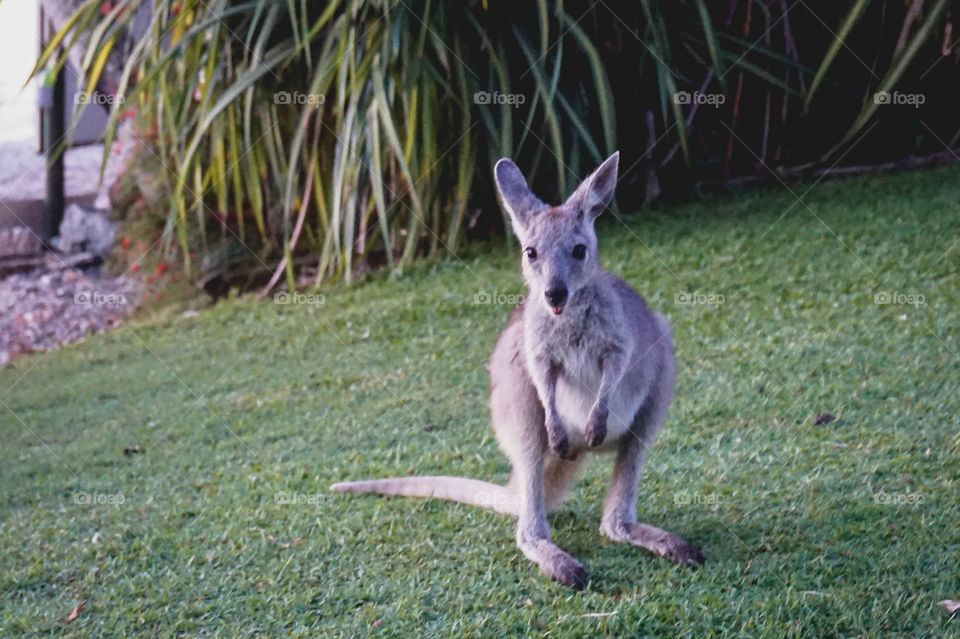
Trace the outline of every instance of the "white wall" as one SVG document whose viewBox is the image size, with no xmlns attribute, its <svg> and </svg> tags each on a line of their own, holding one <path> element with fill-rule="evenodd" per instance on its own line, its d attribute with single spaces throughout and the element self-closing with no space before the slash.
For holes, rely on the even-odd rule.
<svg viewBox="0 0 960 639">
<path fill-rule="evenodd" d="M 22 88 L 37 56 L 38 41 L 37 32 L 37 0 L 1 0 L 0 5 L 0 143 L 14 141 L 31 143 L 35 149 L 38 138 L 38 120 L 36 110 L 36 91 L 35 84 Z"/>
</svg>

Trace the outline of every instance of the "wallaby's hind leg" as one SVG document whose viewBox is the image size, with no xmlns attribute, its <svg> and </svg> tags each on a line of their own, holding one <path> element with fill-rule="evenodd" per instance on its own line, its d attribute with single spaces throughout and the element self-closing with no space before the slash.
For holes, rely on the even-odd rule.
<svg viewBox="0 0 960 639">
<path fill-rule="evenodd" d="M 584 456 L 580 455 L 572 459 L 562 458 L 552 454 L 546 457 L 544 464 L 544 497 L 547 514 L 555 512 L 560 508 L 567 497 L 570 489 L 580 473 Z"/>
<path fill-rule="evenodd" d="M 675 534 L 650 525 L 637 523 L 636 509 L 637 489 L 645 457 L 649 447 L 663 424 L 672 394 L 673 378 L 673 361 L 669 358 L 666 372 L 639 411 L 632 427 L 620 440 L 611 483 L 605 502 L 603 517 L 600 529 L 602 534 L 615 541 L 630 543 L 644 548 L 675 563 L 690 565 L 704 564 L 704 558 L 698 549 Z"/>
<path fill-rule="evenodd" d="M 520 497 L 518 522 L 516 532 L 517 545 L 524 555 L 539 566 L 542 572 L 551 578 L 566 585 L 579 589 L 586 585 L 586 571 L 580 562 L 552 542 L 544 496 L 544 455 L 547 446 L 545 440 L 542 452 L 530 451 L 531 455 L 524 464 L 515 464 L 511 482 L 516 488 Z"/>
<path fill-rule="evenodd" d="M 501 358 L 496 351 L 491 364 L 509 366 L 509 371 L 499 371 L 505 381 L 494 385 L 491 394 L 491 419 L 499 444 L 512 463 L 512 472 L 508 486 L 511 497 L 517 500 L 518 519 L 516 533 L 517 546 L 525 556 L 538 565 L 543 573 L 555 580 L 575 588 L 583 588 L 586 582 L 586 572 L 582 564 L 551 541 L 551 533 L 547 518 L 546 496 L 557 497 L 553 484 L 545 488 L 545 458 L 547 454 L 547 441 L 544 423 L 544 412 L 531 382 L 523 369 L 516 365 L 518 358 Z M 550 460 L 551 476 L 555 474 L 572 477 L 570 472 L 576 465 L 572 462 L 561 470 Z"/>
</svg>

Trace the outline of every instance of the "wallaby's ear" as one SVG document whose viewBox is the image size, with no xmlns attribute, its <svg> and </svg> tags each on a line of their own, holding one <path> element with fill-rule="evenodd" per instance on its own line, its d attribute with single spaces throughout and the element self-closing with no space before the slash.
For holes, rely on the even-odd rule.
<svg viewBox="0 0 960 639">
<path fill-rule="evenodd" d="M 591 221 L 601 213 L 611 202 L 617 182 L 619 155 L 619 151 L 617 151 L 600 165 L 594 172 L 585 178 L 566 202 L 577 207 L 579 213 L 586 216 Z"/>
<path fill-rule="evenodd" d="M 495 179 L 501 200 L 511 219 L 515 233 L 520 237 L 524 234 L 534 216 L 547 206 L 531 192 L 524 177 L 519 169 L 513 161 L 507 158 L 501 158 L 494 167 Z"/>
</svg>

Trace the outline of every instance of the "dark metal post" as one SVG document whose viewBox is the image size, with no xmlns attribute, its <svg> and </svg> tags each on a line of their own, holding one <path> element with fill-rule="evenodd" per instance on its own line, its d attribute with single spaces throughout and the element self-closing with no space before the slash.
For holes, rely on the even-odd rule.
<svg viewBox="0 0 960 639">
<path fill-rule="evenodd" d="M 44 111 L 43 124 L 43 148 L 46 160 L 46 194 L 44 223 L 45 240 L 49 241 L 53 237 L 57 235 L 64 213 L 65 196 L 64 191 L 64 155 L 66 147 L 64 143 L 65 127 L 65 72 L 62 66 L 55 77 L 45 77 L 45 83 L 52 84 L 52 99 Z"/>
</svg>

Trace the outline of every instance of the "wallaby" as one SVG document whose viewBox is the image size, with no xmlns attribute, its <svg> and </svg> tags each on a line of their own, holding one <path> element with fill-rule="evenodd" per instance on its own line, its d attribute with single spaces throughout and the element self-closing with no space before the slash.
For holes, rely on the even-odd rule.
<svg viewBox="0 0 960 639">
<path fill-rule="evenodd" d="M 442 476 L 407 477 L 338 483 L 330 487 L 334 491 L 438 498 L 481 506 L 519 517 L 516 538 L 519 549 L 549 577 L 577 589 L 586 585 L 586 573 L 580 562 L 553 543 L 546 515 L 561 505 L 587 451 L 616 451 L 616 459 L 599 531 L 613 540 L 640 546 L 679 564 L 699 565 L 705 560 L 698 550 L 677 535 L 636 521 L 637 486 L 646 453 L 662 425 L 673 393 L 675 366 L 670 328 L 665 318 L 647 308 L 642 298 L 619 278 L 599 267 L 594 221 L 612 200 L 617 178 L 619 153 L 615 153 L 584 180 L 562 206 L 547 206 L 532 193 L 518 167 L 509 159 L 500 159 L 494 170 L 498 191 L 523 249 L 522 270 L 530 295 L 513 310 L 507 326 L 497 341 L 488 366 L 491 380 L 490 414 L 497 441 L 512 464 L 512 473 L 505 487 L 474 479 Z"/>
</svg>

